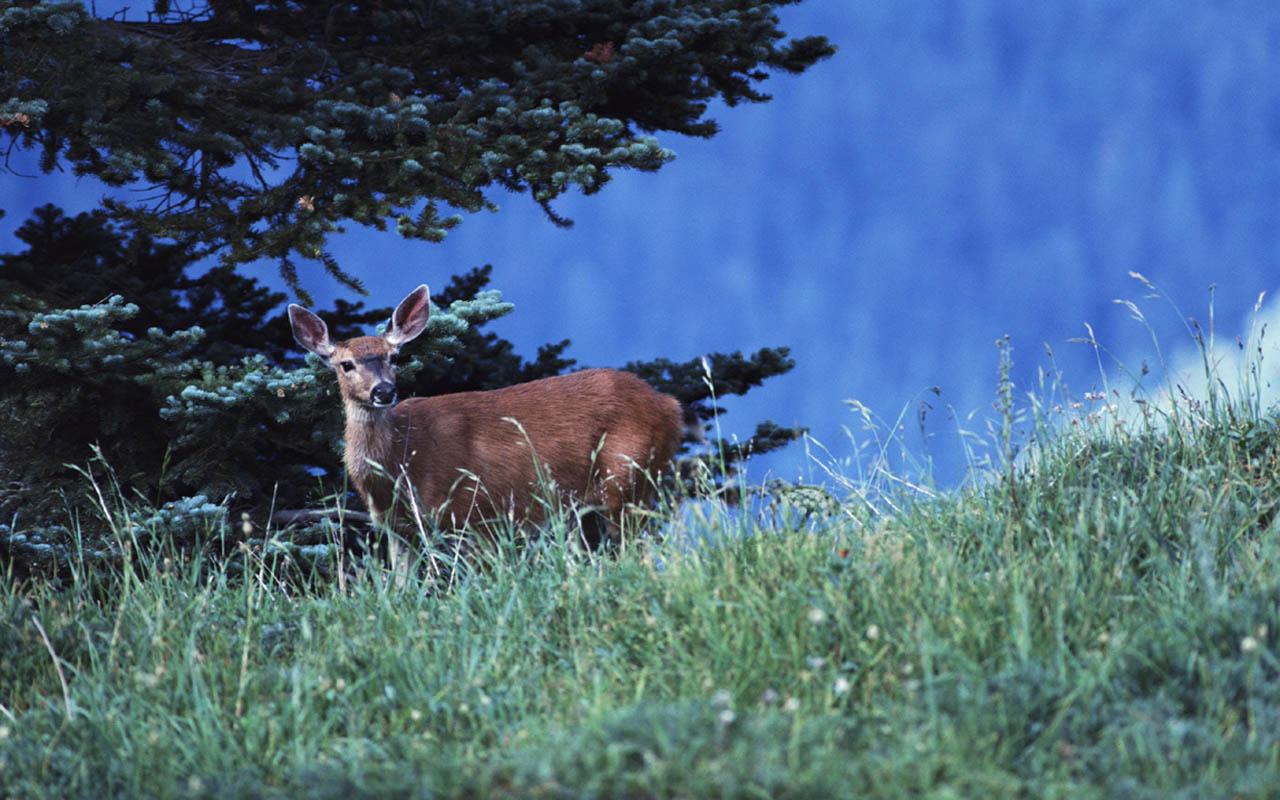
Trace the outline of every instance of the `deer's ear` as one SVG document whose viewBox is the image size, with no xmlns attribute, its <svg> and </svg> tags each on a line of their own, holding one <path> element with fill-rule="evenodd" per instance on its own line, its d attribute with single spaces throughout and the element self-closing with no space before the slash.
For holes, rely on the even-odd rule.
<svg viewBox="0 0 1280 800">
<path fill-rule="evenodd" d="M 318 316 L 303 307 L 296 304 L 289 304 L 288 309 L 288 314 L 291 327 L 295 340 L 305 349 L 327 359 L 331 357 L 335 349 L 329 338 L 327 326 Z"/>
<path fill-rule="evenodd" d="M 425 330 L 430 313 L 430 299 L 428 287 L 424 284 L 419 286 L 398 304 L 392 315 L 390 325 L 383 337 L 392 345 L 397 348 L 417 337 Z"/>
</svg>

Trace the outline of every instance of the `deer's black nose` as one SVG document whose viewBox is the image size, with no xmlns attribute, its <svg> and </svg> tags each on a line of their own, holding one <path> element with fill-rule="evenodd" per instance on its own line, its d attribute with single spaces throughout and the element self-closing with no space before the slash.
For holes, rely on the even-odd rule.
<svg viewBox="0 0 1280 800">
<path fill-rule="evenodd" d="M 372 389 L 370 394 L 373 404 L 377 406 L 385 406 L 393 404 L 396 399 L 396 393 L 395 384 L 388 382 L 381 382 Z"/>
</svg>

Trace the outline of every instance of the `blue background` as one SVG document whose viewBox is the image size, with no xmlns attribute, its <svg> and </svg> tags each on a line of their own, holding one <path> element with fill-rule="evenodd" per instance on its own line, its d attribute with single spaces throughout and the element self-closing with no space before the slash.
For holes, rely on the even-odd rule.
<svg viewBox="0 0 1280 800">
<path fill-rule="evenodd" d="M 355 229 L 332 242 L 342 266 L 365 280 L 375 304 L 392 304 L 420 281 L 438 287 L 473 264 L 494 263 L 494 283 L 518 308 L 493 327 L 529 356 L 540 343 L 572 338 L 570 354 L 589 366 L 662 356 L 685 360 L 710 351 L 790 344 L 798 366 L 730 407 L 723 428 L 746 435 L 760 418 L 805 425 L 839 458 L 855 453 L 844 427 L 864 441 L 859 418 L 843 400 L 856 397 L 890 421 L 905 409 L 904 441 L 934 462 L 941 483 L 958 480 L 964 462 L 958 427 L 982 432 L 996 393 L 997 337 L 1012 336 L 1018 392 L 1033 390 L 1048 342 L 1073 389 L 1087 392 L 1101 380 L 1092 350 L 1066 341 L 1091 323 L 1100 341 L 1128 364 L 1154 358 L 1149 332 L 1112 299 L 1145 294 L 1129 270 L 1151 277 L 1188 314 L 1207 317 L 1210 285 L 1215 283 L 1218 327 L 1227 340 L 1245 329 L 1258 292 L 1275 288 L 1280 262 L 1280 4 L 1263 0 L 1139 3 L 1074 0 L 924 0 L 867 4 L 814 0 L 782 13 L 789 34 L 827 34 L 841 49 L 801 77 L 775 76 L 764 87 L 776 96 L 770 104 L 712 108 L 724 131 L 709 141 L 659 137 L 680 157 L 657 174 L 619 174 L 599 196 L 563 198 L 555 207 L 578 223 L 572 230 L 557 229 L 523 196 L 494 196 L 502 211 L 468 218 L 441 246 Z M 0 248 L 16 247 L 12 233 L 35 205 L 52 200 L 75 212 L 96 206 L 104 187 L 66 174 L 29 178 L 1 175 Z M 1176 312 L 1147 303 L 1155 333 L 1176 361 L 1191 344 Z M 800 445 L 752 469 L 792 478 L 813 468 Z M 344 291 L 317 268 L 303 278 L 322 306 Z M 921 433 L 916 422 L 917 402 L 927 397 L 935 408 Z M 274 264 L 249 270 L 279 287 Z"/>
</svg>

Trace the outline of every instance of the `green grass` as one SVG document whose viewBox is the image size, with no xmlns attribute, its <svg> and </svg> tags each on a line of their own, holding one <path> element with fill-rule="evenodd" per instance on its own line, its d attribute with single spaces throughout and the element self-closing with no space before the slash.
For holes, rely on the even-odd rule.
<svg viewBox="0 0 1280 800">
<path fill-rule="evenodd" d="M 1214 404 L 1182 403 L 1123 426 L 1104 413 L 1038 422 L 1034 455 L 990 471 L 964 490 L 934 496 L 904 489 L 891 496 L 859 484 L 845 503 L 813 490 L 779 487 L 756 514 L 731 513 L 713 503 L 688 504 L 664 541 L 634 543 L 612 558 L 592 558 L 562 543 L 569 523 L 557 521 L 543 539 L 491 555 L 447 584 L 427 573 L 399 580 L 378 565 L 301 582 L 289 566 L 252 548 L 231 562 L 139 554 L 114 576 L 88 570 L 64 585 L 9 582 L 0 599 L 0 796 L 383 797 L 1264 797 L 1280 795 L 1280 431 L 1275 417 L 1221 396 Z"/>
</svg>

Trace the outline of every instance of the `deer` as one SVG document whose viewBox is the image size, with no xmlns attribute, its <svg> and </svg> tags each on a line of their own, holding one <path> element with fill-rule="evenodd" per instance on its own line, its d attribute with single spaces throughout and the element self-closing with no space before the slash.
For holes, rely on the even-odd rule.
<svg viewBox="0 0 1280 800">
<path fill-rule="evenodd" d="M 377 524 L 385 523 L 394 529 L 398 511 L 422 513 L 442 529 L 492 531 L 504 518 L 521 525 L 543 522 L 546 502 L 538 502 L 540 487 L 553 485 L 558 498 L 579 501 L 602 511 L 609 534 L 620 532 L 626 510 L 652 500 L 655 476 L 669 467 L 684 434 L 684 414 L 678 399 L 658 391 L 633 373 L 610 369 L 589 369 L 492 390 L 398 399 L 393 356 L 425 330 L 430 314 L 430 292 L 421 284 L 396 306 L 383 334 L 332 341 L 324 320 L 298 304 L 288 305 L 288 317 L 297 344 L 324 360 L 336 374 L 345 416 L 344 465 L 351 482 Z"/>
</svg>

